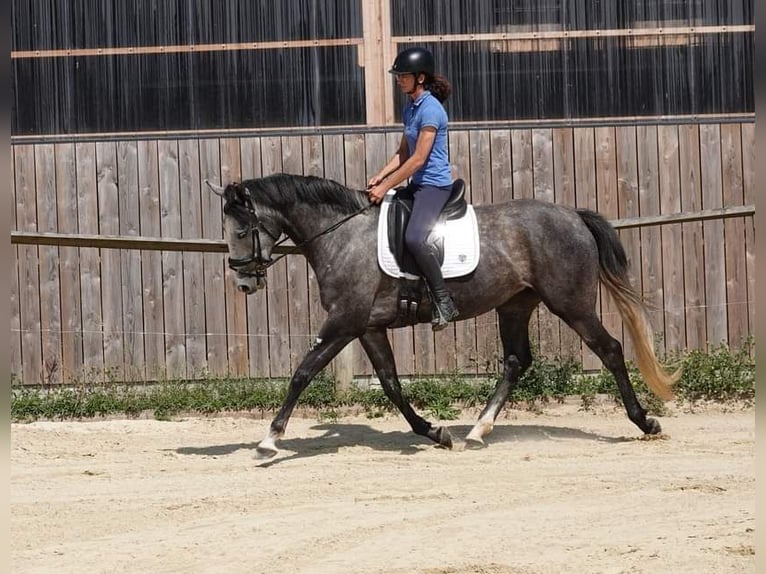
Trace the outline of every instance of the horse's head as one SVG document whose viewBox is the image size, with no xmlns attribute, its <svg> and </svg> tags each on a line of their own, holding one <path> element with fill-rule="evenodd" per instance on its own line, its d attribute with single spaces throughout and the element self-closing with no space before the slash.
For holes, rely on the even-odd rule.
<svg viewBox="0 0 766 574">
<path fill-rule="evenodd" d="M 266 287 L 266 271 L 272 263 L 271 254 L 273 248 L 282 233 L 281 226 L 270 211 L 259 207 L 255 198 L 247 187 L 241 183 L 231 183 L 222 188 L 206 182 L 213 191 L 224 199 L 224 220 L 225 238 L 229 254 L 228 262 L 229 268 L 236 272 L 237 289 L 248 295 Z"/>
</svg>

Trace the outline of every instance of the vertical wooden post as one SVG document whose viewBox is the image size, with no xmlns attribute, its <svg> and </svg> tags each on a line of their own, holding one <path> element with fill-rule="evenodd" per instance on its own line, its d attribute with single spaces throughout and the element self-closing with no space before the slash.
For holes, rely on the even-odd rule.
<svg viewBox="0 0 766 574">
<path fill-rule="evenodd" d="M 341 393 L 349 391 L 353 382 L 355 359 L 354 344 L 349 344 L 334 358 L 335 367 L 336 390 Z"/>
<path fill-rule="evenodd" d="M 364 0 L 362 4 L 363 18 L 363 31 L 364 43 L 361 49 L 362 53 L 360 60 L 365 69 L 366 125 L 390 125 L 394 121 L 392 83 L 389 77 L 387 71 L 392 61 L 393 48 L 391 39 L 390 10 L 389 2 L 380 0 Z"/>
</svg>

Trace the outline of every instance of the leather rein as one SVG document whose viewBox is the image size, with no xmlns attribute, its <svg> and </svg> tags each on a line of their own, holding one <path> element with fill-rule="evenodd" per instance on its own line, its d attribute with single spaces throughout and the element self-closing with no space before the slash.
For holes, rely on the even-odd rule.
<svg viewBox="0 0 766 574">
<path fill-rule="evenodd" d="M 281 245 L 290 238 L 286 236 L 280 240 L 281 233 L 276 236 L 260 221 L 255 211 L 250 190 L 242 185 L 245 199 L 244 204 L 251 218 L 248 224 L 237 231 L 238 238 L 243 239 L 250 233 L 252 240 L 252 253 L 248 256 L 237 258 L 228 257 L 228 267 L 237 272 L 240 276 L 247 277 L 263 278 L 269 268 L 287 255 L 286 252 L 275 258 L 267 259 L 263 257 L 260 231 L 266 233 L 274 242 L 272 248 Z M 375 205 L 370 203 L 309 238 L 295 244 L 295 248 L 300 248 L 333 231 L 351 219 L 363 213 Z M 254 264 L 253 270 L 243 271 L 243 268 Z"/>
</svg>

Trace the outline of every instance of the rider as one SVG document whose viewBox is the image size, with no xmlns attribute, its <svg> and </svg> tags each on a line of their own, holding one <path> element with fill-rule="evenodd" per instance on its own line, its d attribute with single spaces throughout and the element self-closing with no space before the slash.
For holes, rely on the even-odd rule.
<svg viewBox="0 0 766 574">
<path fill-rule="evenodd" d="M 400 89 L 409 96 L 403 111 L 404 132 L 398 150 L 391 159 L 368 183 L 368 192 L 371 203 L 379 203 L 391 188 L 411 177 L 407 192 L 414 198 L 412 212 L 405 233 L 405 243 L 420 269 L 430 290 L 433 307 L 432 330 L 439 331 L 458 315 L 458 311 L 445 285 L 436 248 L 426 240 L 450 195 L 453 181 L 448 156 L 447 138 L 448 116 L 442 104 L 451 94 L 451 85 L 445 77 L 434 74 L 434 59 L 431 52 L 421 47 L 405 49 L 398 54 L 389 72 L 393 74 Z"/>
</svg>

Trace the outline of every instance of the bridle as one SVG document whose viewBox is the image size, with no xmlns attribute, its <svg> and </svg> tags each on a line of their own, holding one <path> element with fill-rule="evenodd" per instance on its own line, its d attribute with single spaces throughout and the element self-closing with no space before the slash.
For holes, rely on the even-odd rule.
<svg viewBox="0 0 766 574">
<path fill-rule="evenodd" d="M 272 248 L 280 245 L 290 238 L 286 236 L 280 240 L 281 233 L 276 236 L 260 221 L 255 211 L 250 190 L 245 186 L 240 186 L 244 195 L 244 203 L 251 220 L 245 225 L 237 230 L 238 239 L 243 239 L 249 234 L 252 239 L 252 245 L 251 254 L 240 258 L 228 257 L 228 265 L 231 270 L 237 272 L 239 276 L 253 278 L 264 278 L 268 269 L 288 254 L 284 253 L 276 258 L 270 259 L 264 258 L 261 243 L 261 231 L 269 236 L 274 242 Z M 294 245 L 297 247 L 301 247 L 328 233 L 333 231 L 352 218 L 370 209 L 374 204 L 370 203 L 311 237 Z M 245 271 L 243 268 L 254 264 L 252 270 Z"/>
<path fill-rule="evenodd" d="M 240 186 L 244 194 L 244 203 L 251 220 L 245 225 L 237 230 L 237 235 L 240 240 L 250 235 L 252 240 L 251 254 L 240 258 L 228 257 L 228 265 L 230 269 L 236 272 L 243 277 L 265 278 L 267 269 L 276 263 L 283 255 L 275 259 L 264 259 L 261 241 L 261 231 L 269 236 L 274 242 L 275 247 L 286 241 L 287 237 L 279 241 L 281 234 L 276 236 L 263 225 L 256 214 L 249 189 L 245 186 Z M 254 264 L 253 270 L 244 271 L 243 268 Z"/>
</svg>

